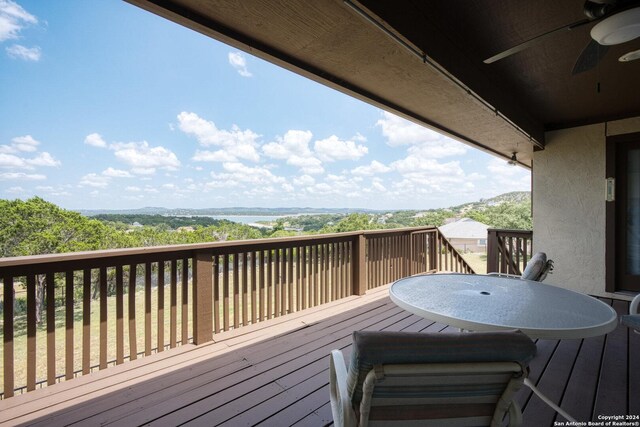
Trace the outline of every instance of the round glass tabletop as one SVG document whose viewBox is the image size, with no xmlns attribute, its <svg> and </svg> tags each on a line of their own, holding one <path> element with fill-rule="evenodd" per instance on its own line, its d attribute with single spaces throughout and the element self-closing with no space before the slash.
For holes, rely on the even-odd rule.
<svg viewBox="0 0 640 427">
<path fill-rule="evenodd" d="M 428 319 L 463 329 L 478 331 L 485 331 L 505 329 L 518 329 L 533 338 L 563 339 L 570 338 L 584 338 L 602 335 L 612 331 L 617 325 L 617 314 L 613 308 L 597 299 L 577 292 L 538 282 L 495 276 L 452 274 L 435 274 L 409 277 L 396 281 L 390 288 L 390 296 L 393 302 L 408 311 Z"/>
</svg>

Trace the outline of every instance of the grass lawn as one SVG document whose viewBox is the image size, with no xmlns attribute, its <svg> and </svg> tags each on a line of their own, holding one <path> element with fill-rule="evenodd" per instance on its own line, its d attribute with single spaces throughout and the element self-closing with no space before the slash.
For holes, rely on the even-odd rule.
<svg viewBox="0 0 640 427">
<path fill-rule="evenodd" d="M 461 253 L 464 259 L 473 269 L 477 274 L 487 274 L 486 268 L 487 258 L 487 253 Z"/>
<path fill-rule="evenodd" d="M 16 315 L 14 319 L 14 362 L 15 372 L 14 383 L 16 388 L 26 386 L 27 335 L 26 330 L 26 315 Z M 65 371 L 65 307 L 56 307 L 55 335 L 56 361 L 56 376 L 63 375 Z M 91 315 L 90 338 L 91 343 L 90 364 L 94 366 L 99 364 L 100 324 L 99 300 L 92 300 L 91 305 Z M 36 381 L 46 380 L 47 375 L 46 364 L 47 349 L 46 344 L 46 321 L 37 327 L 36 338 Z M 116 355 L 116 296 L 107 298 L 107 361 L 115 361 Z M 74 307 L 74 371 L 82 370 L 82 306 L 80 301 Z M 144 290 L 138 290 L 136 294 L 136 340 L 137 352 L 144 352 L 145 346 L 144 331 L 145 327 Z M 155 286 L 152 290 L 151 322 L 152 328 L 152 348 L 157 347 L 158 290 Z M 165 285 L 164 296 L 164 345 L 170 344 L 170 287 Z M 129 352 L 128 293 L 124 293 L 124 348 L 125 362 Z M 181 341 L 181 292 L 178 288 L 177 309 L 177 341 Z M 192 332 L 192 320 L 191 295 L 189 295 L 188 307 L 189 323 L 188 330 L 190 336 Z M 4 388 L 4 369 L 0 373 L 0 388 Z M 0 346 L 0 361 L 3 361 L 4 346 Z M 3 336 L 2 323 L 0 319 L 0 336 Z M 43 313 L 43 318 L 46 319 L 46 309 Z"/>
</svg>

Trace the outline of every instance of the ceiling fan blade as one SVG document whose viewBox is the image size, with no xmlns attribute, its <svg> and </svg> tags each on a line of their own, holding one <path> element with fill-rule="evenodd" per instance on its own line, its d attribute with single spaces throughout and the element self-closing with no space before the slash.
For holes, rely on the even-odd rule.
<svg viewBox="0 0 640 427">
<path fill-rule="evenodd" d="M 535 37 L 513 47 L 507 50 L 497 54 L 483 61 L 486 64 L 490 64 L 499 60 L 503 59 L 528 48 L 557 33 L 565 31 L 569 31 L 584 25 L 594 22 L 594 20 L 586 19 L 571 24 L 560 27 Z"/>
<path fill-rule="evenodd" d="M 576 62 L 572 71 L 572 76 L 589 70 L 595 67 L 608 51 L 609 47 L 605 45 L 601 45 L 594 40 L 591 40 L 581 53 Z"/>
</svg>

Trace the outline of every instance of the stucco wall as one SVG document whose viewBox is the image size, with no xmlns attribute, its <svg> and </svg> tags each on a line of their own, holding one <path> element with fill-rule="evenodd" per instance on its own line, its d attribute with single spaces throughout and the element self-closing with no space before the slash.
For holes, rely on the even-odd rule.
<svg viewBox="0 0 640 427">
<path fill-rule="evenodd" d="M 534 251 L 544 251 L 555 263 L 554 273 L 547 278 L 546 282 L 592 295 L 611 296 L 605 289 L 605 158 L 606 136 L 640 131 L 640 118 L 626 120 L 547 132 L 545 150 L 534 153 L 533 170 L 533 211 Z"/>
</svg>

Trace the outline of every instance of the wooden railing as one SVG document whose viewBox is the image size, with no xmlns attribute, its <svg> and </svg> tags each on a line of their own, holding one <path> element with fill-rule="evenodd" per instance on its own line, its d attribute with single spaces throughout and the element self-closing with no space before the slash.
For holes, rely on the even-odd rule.
<svg viewBox="0 0 640 427">
<path fill-rule="evenodd" d="M 413 274 L 443 270 L 470 273 L 474 272 L 435 227 L 344 233 L 324 235 L 74 253 L 0 259 L 0 278 L 3 283 L 2 306 L 2 352 L 4 397 L 71 378 L 190 342 L 198 344 L 210 341 L 215 333 L 245 326 L 352 295 L 363 295 L 367 290 Z"/>
<path fill-rule="evenodd" d="M 512 230 L 488 229 L 487 252 L 487 273 L 494 272 L 521 275 L 528 261 L 531 257 L 533 231 L 525 230 Z"/>
</svg>

